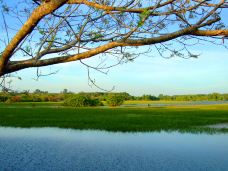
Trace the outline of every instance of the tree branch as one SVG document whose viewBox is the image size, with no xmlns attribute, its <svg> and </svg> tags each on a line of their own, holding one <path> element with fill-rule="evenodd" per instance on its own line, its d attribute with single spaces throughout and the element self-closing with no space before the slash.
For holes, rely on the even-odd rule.
<svg viewBox="0 0 228 171">
<path fill-rule="evenodd" d="M 215 36 L 223 36 L 228 37 L 228 30 L 199 30 L 192 32 L 191 35 L 200 36 L 210 36 L 208 37 Z"/>
<path fill-rule="evenodd" d="M 43 3 L 35 9 L 29 18 L 17 33 L 9 43 L 3 52 L 0 59 L 0 76 L 4 71 L 4 66 L 6 66 L 13 52 L 24 38 L 33 31 L 33 30 L 41 19 L 47 15 L 51 13 L 64 4 L 68 0 L 53 0 L 47 3 L 45 2 Z"/>
</svg>

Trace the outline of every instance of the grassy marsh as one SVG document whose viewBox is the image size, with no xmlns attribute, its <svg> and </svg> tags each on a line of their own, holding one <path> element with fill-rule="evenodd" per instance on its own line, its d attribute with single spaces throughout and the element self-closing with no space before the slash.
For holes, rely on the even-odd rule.
<svg viewBox="0 0 228 171">
<path fill-rule="evenodd" d="M 5 107 L 1 103 L 0 114 L 0 126 L 25 127 L 58 127 L 63 128 L 86 129 L 95 129 L 113 131 L 159 131 L 163 130 L 168 131 L 214 131 L 211 129 L 200 127 L 202 126 L 223 123 L 228 123 L 228 105 L 209 105 L 187 106 L 175 107 L 177 106 L 167 107 L 134 108 L 79 108 L 59 107 L 55 103 L 56 107 L 45 107 L 48 105 L 42 107 L 43 104 L 32 105 L 32 107 L 24 107 L 18 104 L 10 109 L 10 106 Z M 227 129 L 221 130 L 227 132 Z"/>
</svg>

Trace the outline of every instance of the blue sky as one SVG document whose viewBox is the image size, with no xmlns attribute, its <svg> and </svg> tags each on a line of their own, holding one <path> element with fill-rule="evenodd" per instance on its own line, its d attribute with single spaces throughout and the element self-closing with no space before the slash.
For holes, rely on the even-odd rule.
<svg viewBox="0 0 228 171">
<path fill-rule="evenodd" d="M 191 49 L 196 54 L 201 54 L 198 59 L 184 59 L 176 57 L 169 59 L 165 59 L 161 57 L 154 50 L 148 55 L 152 57 L 142 55 L 134 61 L 111 68 L 107 75 L 91 70 L 91 77 L 95 79 L 97 84 L 101 87 L 108 90 L 115 86 L 114 91 L 127 92 L 133 95 L 151 94 L 156 95 L 161 94 L 186 94 L 209 93 L 215 92 L 224 93 L 228 93 L 228 49 L 211 44 L 204 45 L 198 45 Z M 71 91 L 77 92 L 84 91 L 94 92 L 95 91 L 102 91 L 93 86 L 88 86 L 87 68 L 78 62 L 71 62 L 73 63 L 61 64 L 49 67 L 42 67 L 42 73 L 49 73 L 50 70 L 54 71 L 59 70 L 57 74 L 39 78 L 39 82 L 33 79 L 36 78 L 36 69 L 27 69 L 20 71 L 17 74 L 23 79 L 19 80 L 15 79 L 12 84 L 12 88 L 19 91 L 26 90 L 32 90 L 39 89 L 51 92 L 60 92 L 65 88 Z M 91 64 L 97 61 L 97 57 L 84 61 Z M 226 11 L 223 15 L 224 18 L 228 13 Z M 225 44 L 228 45 L 228 40 L 225 40 Z"/>
<path fill-rule="evenodd" d="M 184 59 L 176 57 L 169 59 L 165 59 L 155 54 L 154 57 L 140 56 L 134 61 L 111 68 L 107 75 L 91 70 L 91 77 L 95 79 L 97 84 L 101 87 L 108 90 L 115 86 L 115 91 L 126 91 L 133 95 L 150 94 L 157 95 L 161 93 L 166 94 L 185 94 L 208 93 L 215 92 L 224 93 L 228 93 L 228 50 L 224 48 L 211 45 L 209 49 L 199 45 L 195 50 L 196 53 L 202 53 L 198 59 Z M 13 88 L 19 90 L 31 90 L 40 89 L 52 92 L 58 92 L 66 88 L 69 90 L 76 92 L 85 91 L 102 91 L 94 87 L 88 86 L 87 68 L 78 62 L 71 62 L 73 63 L 61 64 L 42 68 L 42 73 L 47 73 L 50 71 L 60 70 L 57 74 L 40 78 L 38 82 L 32 78 L 36 78 L 36 69 L 27 69 L 17 73 L 22 77 L 22 80 L 14 80 L 13 84 Z M 86 63 L 92 63 L 97 59 L 88 59 Z"/>
</svg>

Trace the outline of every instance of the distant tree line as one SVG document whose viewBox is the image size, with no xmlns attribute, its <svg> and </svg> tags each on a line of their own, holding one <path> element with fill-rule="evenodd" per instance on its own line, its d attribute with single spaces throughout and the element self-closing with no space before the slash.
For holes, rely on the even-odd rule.
<svg viewBox="0 0 228 171">
<path fill-rule="evenodd" d="M 41 92 L 39 93 L 35 92 L 31 93 L 27 92 L 19 92 L 21 93 L 16 92 L 12 92 L 8 93 L 4 92 L 1 92 L 0 95 L 0 102 L 4 102 L 8 103 L 15 102 L 59 102 L 64 100 L 64 95 L 59 93 L 53 93 Z"/>
<path fill-rule="evenodd" d="M 158 97 L 159 100 L 177 101 L 224 101 L 228 100 L 228 94 L 210 93 L 212 94 L 204 94 L 188 95 L 174 95 L 172 96 L 160 94 Z"/>
<path fill-rule="evenodd" d="M 0 92 L 0 102 L 9 102 L 7 103 L 16 102 L 60 102 L 64 101 L 69 98 L 71 98 L 77 95 L 83 96 L 89 99 L 96 99 L 100 101 L 108 101 L 108 98 L 118 95 L 118 98 L 124 100 L 122 101 L 129 100 L 146 100 L 144 101 L 150 100 L 157 101 L 161 100 L 168 101 L 224 101 L 228 100 L 228 94 L 222 94 L 216 93 L 206 94 L 184 95 L 165 95 L 161 94 L 158 96 L 151 95 L 133 96 L 128 93 L 124 92 L 115 93 L 99 92 L 83 92 L 75 93 L 71 92 L 66 89 L 65 89 L 59 93 L 51 93 L 37 89 L 33 92 L 28 91 L 16 92 L 17 91 L 11 92 Z"/>
<path fill-rule="evenodd" d="M 118 98 L 119 97 L 124 100 L 123 101 L 127 100 L 131 100 L 133 96 L 132 96 L 125 92 L 118 93 L 114 93 L 94 92 L 83 92 L 75 93 L 71 92 L 66 89 L 65 89 L 59 93 L 50 93 L 46 91 L 42 91 L 42 90 L 37 89 L 33 92 L 31 92 L 27 90 L 25 91 L 19 92 L 15 91 L 13 92 L 9 92 L 3 91 L 5 92 L 0 92 L 0 102 L 4 102 L 8 103 L 15 102 L 62 102 L 66 100 L 67 99 L 74 99 L 74 97 L 79 96 L 84 98 L 85 99 L 96 99 L 100 101 L 106 101 L 109 97 L 110 95 L 114 94 L 118 94 Z"/>
</svg>

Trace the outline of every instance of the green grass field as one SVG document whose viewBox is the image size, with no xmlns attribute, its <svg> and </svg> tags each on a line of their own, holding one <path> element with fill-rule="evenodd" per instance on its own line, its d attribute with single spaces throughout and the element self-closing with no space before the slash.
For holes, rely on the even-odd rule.
<svg viewBox="0 0 228 171">
<path fill-rule="evenodd" d="M 87 129 L 95 129 L 113 131 L 160 131 L 162 130 L 171 131 L 175 130 L 180 131 L 203 132 L 213 132 L 213 129 L 200 127 L 202 126 L 220 123 L 228 123 L 228 105 L 211 105 L 193 106 L 171 107 L 131 108 L 75 108 L 53 107 L 51 103 L 49 108 L 42 104 L 38 104 L 30 106 L 24 104 L 22 105 L 18 104 L 5 106 L 1 103 L 0 108 L 0 126 L 25 127 L 59 127 L 64 128 Z M 219 130 L 219 131 L 228 132 L 228 129 Z"/>
</svg>

